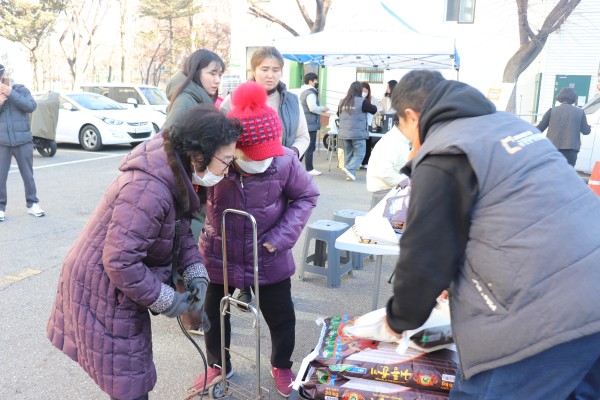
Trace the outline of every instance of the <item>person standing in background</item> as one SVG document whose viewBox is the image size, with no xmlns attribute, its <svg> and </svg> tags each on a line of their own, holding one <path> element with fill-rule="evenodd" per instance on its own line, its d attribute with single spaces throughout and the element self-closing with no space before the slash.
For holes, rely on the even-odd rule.
<svg viewBox="0 0 600 400">
<path fill-rule="evenodd" d="M 313 168 L 313 154 L 316 148 L 316 140 L 317 132 L 321 126 L 321 114 L 330 110 L 326 107 L 320 105 L 318 93 L 318 76 L 313 72 L 305 74 L 304 83 L 300 97 L 300 102 L 302 106 L 307 123 L 310 140 L 310 144 L 304 156 L 306 169 L 310 175 L 317 176 L 323 173 Z"/>
<path fill-rule="evenodd" d="M 224 63 L 218 55 L 205 49 L 195 51 L 187 58 L 181 71 L 177 72 L 170 80 L 167 85 L 167 95 L 170 101 L 167 111 L 167 118 L 162 128 L 172 130 L 186 118 L 190 109 L 200 104 L 214 105 L 218 98 L 218 89 L 225 67 Z M 191 333 L 200 335 L 204 333 L 200 312 L 185 312 L 181 317 L 184 327 Z M 199 234 L 204 224 L 205 217 L 203 208 L 193 216 L 191 227 L 194 238 L 198 243 Z M 177 290 L 182 291 L 184 287 L 178 282 Z"/>
<path fill-rule="evenodd" d="M 547 129 L 547 137 L 557 148 L 571 166 L 575 166 L 577 158 L 581 145 L 580 134 L 587 135 L 591 133 L 591 128 L 587 121 L 585 113 L 581 108 L 577 107 L 577 94 L 573 88 L 568 87 L 563 89 L 557 94 L 556 101 L 561 104 L 549 109 L 544 115 L 537 127 L 542 132 Z"/>
<path fill-rule="evenodd" d="M 391 101 L 391 95 L 394 89 L 397 84 L 397 80 L 390 80 L 387 84 L 386 91 L 383 98 L 380 102 L 380 107 L 382 115 L 389 114 L 395 114 L 396 112 L 393 107 Z"/>
<path fill-rule="evenodd" d="M 24 185 L 27 211 L 31 216 L 42 217 L 46 213 L 40 208 L 33 173 L 33 139 L 30 124 L 30 114 L 36 109 L 37 105 L 30 92 L 23 84 L 11 84 L 10 78 L 4 66 L 0 64 L 0 222 L 4 221 L 7 202 L 7 182 L 10 165 L 13 156 L 15 157 Z"/>
<path fill-rule="evenodd" d="M 356 181 L 356 170 L 360 165 L 365 155 L 366 141 L 369 135 L 367 128 L 367 113 L 374 114 L 377 112 L 377 107 L 371 104 L 366 95 L 361 82 L 355 81 L 350 86 L 347 95 L 341 101 L 338 108 L 339 125 L 338 140 L 341 140 L 344 152 L 344 166 L 342 169 L 345 173 L 349 181 Z"/>
<path fill-rule="evenodd" d="M 201 49 L 192 53 L 186 60 L 182 70 L 177 72 L 170 80 L 167 85 L 167 96 L 170 101 L 167 111 L 167 117 L 165 122 L 163 128 L 171 129 L 182 117 L 189 109 L 201 103 L 214 104 L 218 97 L 218 90 L 225 67 L 223 60 L 216 54 L 207 50 Z"/>
<path fill-rule="evenodd" d="M 396 124 L 377 142 L 372 151 L 372 158 L 367 170 L 366 179 L 367 190 L 372 193 L 372 197 L 371 208 L 381 201 L 386 194 L 406 177 L 400 170 L 409 160 L 410 148 L 410 142 L 400 130 Z"/>
<path fill-rule="evenodd" d="M 287 90 L 286 86 L 281 80 L 282 71 L 284 64 L 284 58 L 275 47 L 259 47 L 252 55 L 250 63 L 254 81 L 260 84 L 266 90 L 268 97 L 267 104 L 277 112 L 283 126 L 282 145 L 294 151 L 299 159 L 305 153 L 310 143 L 310 138 L 306 121 L 302 107 L 297 96 Z M 224 99 L 220 109 L 227 114 L 231 109 L 231 94 Z"/>
<path fill-rule="evenodd" d="M 379 139 L 380 138 L 374 138 L 369 135 L 366 141 L 365 154 L 360 166 L 360 169 L 367 169 L 368 165 L 372 149 L 372 148 Z M 366 99 L 375 106 L 377 106 L 377 101 L 372 95 L 370 86 L 368 82 L 361 82 L 362 86 L 362 97 Z M 374 131 L 373 127 L 374 115 L 369 113 L 367 116 L 367 131 L 370 132 Z"/>
</svg>

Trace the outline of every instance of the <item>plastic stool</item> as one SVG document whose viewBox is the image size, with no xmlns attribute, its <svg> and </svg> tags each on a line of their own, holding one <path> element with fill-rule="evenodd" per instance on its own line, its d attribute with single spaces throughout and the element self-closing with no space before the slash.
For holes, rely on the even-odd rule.
<svg viewBox="0 0 600 400">
<path fill-rule="evenodd" d="M 342 222 L 327 220 L 319 220 L 308 225 L 300 269 L 299 278 L 303 280 L 305 271 L 327 277 L 326 284 L 327 287 L 340 287 L 341 276 L 352 271 L 352 264 L 350 256 L 344 257 L 335 246 L 335 242 L 338 237 L 348 229 L 348 224 Z M 314 248 L 314 253 L 309 255 L 310 244 L 313 239 L 315 243 Z"/>
<path fill-rule="evenodd" d="M 346 223 L 351 227 L 355 224 L 355 218 L 358 216 L 363 216 L 367 214 L 367 211 L 362 211 L 350 209 L 343 209 L 336 211 L 333 215 L 333 220 Z M 370 256 L 363 253 L 351 252 L 351 256 L 353 268 L 357 270 L 362 270 L 364 267 L 364 260 Z"/>
</svg>

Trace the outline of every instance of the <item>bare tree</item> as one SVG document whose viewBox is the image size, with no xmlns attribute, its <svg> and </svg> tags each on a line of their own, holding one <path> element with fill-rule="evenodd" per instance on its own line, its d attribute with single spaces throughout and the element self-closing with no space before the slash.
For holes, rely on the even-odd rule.
<svg viewBox="0 0 600 400">
<path fill-rule="evenodd" d="M 0 35 L 11 41 L 20 43 L 30 51 L 30 60 L 34 69 L 34 91 L 43 90 L 43 80 L 42 65 L 39 52 L 42 50 L 42 45 L 53 31 L 59 14 L 63 11 L 70 1 L 68 0 L 40 0 L 36 2 L 27 2 L 15 0 L 0 0 Z"/>
<path fill-rule="evenodd" d="M 315 0 L 316 5 L 314 21 L 311 17 L 303 1 L 301 0 L 296 0 L 296 3 L 311 33 L 314 33 L 323 31 L 326 23 L 327 14 L 333 0 Z M 299 36 L 298 32 L 282 20 L 260 6 L 256 0 L 247 0 L 249 7 L 249 13 L 255 17 L 264 19 L 279 25 L 295 36 Z"/>
<path fill-rule="evenodd" d="M 168 46 L 170 58 L 168 68 L 171 69 L 175 66 L 176 60 L 175 49 L 178 47 L 176 30 L 177 20 L 184 18 L 188 18 L 188 23 L 193 16 L 200 11 L 200 7 L 196 6 L 195 0 L 165 0 L 158 2 L 151 0 L 141 0 L 139 10 L 141 15 L 147 17 L 151 17 L 157 21 L 166 23 L 169 42 Z M 188 37 L 188 47 L 189 45 L 189 35 Z"/>
<path fill-rule="evenodd" d="M 68 22 L 59 40 L 60 45 L 66 60 L 69 66 L 72 78 L 72 87 L 75 87 L 81 74 L 84 74 L 88 67 L 94 53 L 94 40 L 100 26 L 110 6 L 110 2 L 99 0 L 80 0 L 75 3 L 67 10 Z"/>
<path fill-rule="evenodd" d="M 127 0 L 119 0 L 120 10 L 120 32 L 119 30 L 120 37 L 121 65 L 121 82 L 126 82 L 126 71 L 127 51 L 126 47 L 125 42 L 127 31 L 128 19 Z"/>
<path fill-rule="evenodd" d="M 559 0 L 555 6 L 546 17 L 539 31 L 535 33 L 530 26 L 528 18 L 528 0 L 516 0 L 518 10 L 520 46 L 514 55 L 510 58 L 505 67 L 503 78 L 503 82 L 508 83 L 515 83 L 506 111 L 516 112 L 516 83 L 520 75 L 537 57 L 543 49 L 550 34 L 558 30 L 581 1 L 582 0 Z"/>
</svg>

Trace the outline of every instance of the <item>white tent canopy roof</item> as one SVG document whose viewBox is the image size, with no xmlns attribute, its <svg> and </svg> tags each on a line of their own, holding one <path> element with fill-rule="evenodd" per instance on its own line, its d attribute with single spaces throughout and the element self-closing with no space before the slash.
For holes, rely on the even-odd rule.
<svg viewBox="0 0 600 400">
<path fill-rule="evenodd" d="M 273 46 L 277 48 L 285 58 L 302 63 L 314 64 L 325 66 L 374 67 L 388 69 L 459 69 L 460 61 L 452 38 L 425 35 L 405 30 L 371 30 L 349 31 L 326 31 L 303 36 L 274 40 Z"/>
</svg>

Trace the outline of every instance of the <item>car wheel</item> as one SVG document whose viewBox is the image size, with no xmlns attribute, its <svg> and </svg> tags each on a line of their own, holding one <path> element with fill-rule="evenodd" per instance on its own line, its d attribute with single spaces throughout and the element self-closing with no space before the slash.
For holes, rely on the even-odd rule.
<svg viewBox="0 0 600 400">
<path fill-rule="evenodd" d="M 152 123 L 154 131 L 154 134 L 158 133 L 160 130 L 160 129 L 157 124 L 153 123 Z"/>
<path fill-rule="evenodd" d="M 101 150 L 103 146 L 101 137 L 99 132 L 96 127 L 91 125 L 87 125 L 82 128 L 80 135 L 80 143 L 83 148 L 88 151 L 97 151 Z"/>
</svg>

